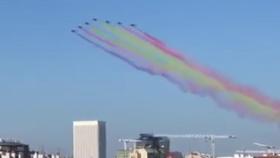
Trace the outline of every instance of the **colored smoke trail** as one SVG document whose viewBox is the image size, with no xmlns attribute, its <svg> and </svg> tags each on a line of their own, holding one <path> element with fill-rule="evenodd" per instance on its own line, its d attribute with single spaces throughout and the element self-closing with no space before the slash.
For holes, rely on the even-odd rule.
<svg viewBox="0 0 280 158">
<path fill-rule="evenodd" d="M 159 75 L 178 85 L 182 90 L 187 91 L 200 96 L 207 96 L 213 99 L 219 106 L 233 111 L 240 115 L 266 121 L 279 122 L 280 120 L 280 102 L 272 99 L 249 87 L 239 85 L 226 78 L 214 71 L 202 66 L 186 57 L 181 53 L 169 47 L 163 42 L 149 34 L 135 27 L 111 24 L 108 22 L 96 21 L 91 24 L 88 23 L 74 32 L 80 37 L 109 53 L 121 59 L 139 70 L 147 72 L 153 75 Z"/>
</svg>

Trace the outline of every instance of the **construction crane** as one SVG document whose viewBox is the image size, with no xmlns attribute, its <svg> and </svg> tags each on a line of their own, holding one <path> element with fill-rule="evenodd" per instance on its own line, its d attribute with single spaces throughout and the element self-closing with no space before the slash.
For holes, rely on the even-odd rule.
<svg viewBox="0 0 280 158">
<path fill-rule="evenodd" d="M 280 149 L 278 147 L 270 145 L 268 145 L 260 143 L 252 143 L 255 145 L 260 147 L 265 148 L 267 153 L 271 153 L 271 154 L 275 155 L 275 153 L 280 153 L 279 150 L 276 149 Z"/>
<path fill-rule="evenodd" d="M 275 150 L 272 152 L 265 150 L 237 150 L 236 153 L 241 154 L 270 154 L 275 155 L 276 154 L 280 154 L 280 150 Z"/>
<path fill-rule="evenodd" d="M 175 138 L 179 138 L 196 139 L 203 139 L 210 142 L 211 144 L 211 154 L 212 158 L 215 158 L 215 147 L 216 149 L 215 145 L 216 139 L 234 139 L 238 137 L 231 135 L 220 135 L 204 134 L 185 134 L 181 135 L 165 134 L 157 134 L 154 136 L 162 137 Z"/>
<path fill-rule="evenodd" d="M 268 149 L 276 149 L 276 147 L 275 146 L 267 145 L 260 143 L 253 143 L 254 145 Z"/>
<path fill-rule="evenodd" d="M 267 151 L 263 150 L 236 150 L 236 153 L 241 154 L 267 154 Z"/>
<path fill-rule="evenodd" d="M 141 140 L 135 139 L 119 139 L 119 142 L 122 142 L 124 147 L 124 151 L 128 150 L 127 146 L 128 148 L 128 143 L 134 144 L 133 145 L 134 150 L 136 148 L 136 144 L 137 142 L 141 142 Z"/>
</svg>

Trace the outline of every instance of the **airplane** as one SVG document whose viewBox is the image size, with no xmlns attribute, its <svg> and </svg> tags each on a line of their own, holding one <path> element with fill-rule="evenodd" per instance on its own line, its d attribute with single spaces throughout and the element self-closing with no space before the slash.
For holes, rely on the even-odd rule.
<svg viewBox="0 0 280 158">
<path fill-rule="evenodd" d="M 131 27 L 136 27 L 136 24 L 130 24 Z"/>
</svg>

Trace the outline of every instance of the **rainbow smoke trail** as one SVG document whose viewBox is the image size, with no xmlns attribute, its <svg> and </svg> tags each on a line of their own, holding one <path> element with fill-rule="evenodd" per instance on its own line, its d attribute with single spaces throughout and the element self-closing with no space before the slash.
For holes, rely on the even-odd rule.
<svg viewBox="0 0 280 158">
<path fill-rule="evenodd" d="M 169 47 L 163 42 L 149 34 L 135 27 L 121 25 L 111 24 L 108 21 L 104 22 L 95 19 L 91 24 L 87 23 L 83 26 L 79 26 L 79 30 L 73 30 L 78 36 L 109 53 L 121 59 L 137 69 L 153 75 L 159 75 L 167 79 L 175 84 L 184 91 L 187 91 L 194 94 L 202 96 L 207 96 L 211 98 L 221 107 L 234 111 L 241 116 L 254 118 L 260 120 L 276 122 L 280 122 L 280 102 L 272 99 L 249 87 L 239 85 L 229 80 L 210 69 L 202 66 L 195 62 L 185 57 L 179 52 Z"/>
</svg>

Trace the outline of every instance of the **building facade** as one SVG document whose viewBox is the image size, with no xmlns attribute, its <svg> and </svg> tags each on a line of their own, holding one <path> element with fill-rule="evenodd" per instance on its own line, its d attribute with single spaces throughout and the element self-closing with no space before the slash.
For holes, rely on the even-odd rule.
<svg viewBox="0 0 280 158">
<path fill-rule="evenodd" d="M 170 152 L 169 147 L 170 149 L 170 140 L 166 137 L 159 137 L 155 136 L 152 134 L 140 134 L 140 136 L 135 143 L 135 146 L 131 149 L 127 149 L 121 150 L 117 153 L 116 158 L 167 158 Z"/>
<path fill-rule="evenodd" d="M 73 124 L 73 152 L 74 158 L 106 158 L 106 131 L 105 122 L 101 121 L 74 121 Z"/>
<path fill-rule="evenodd" d="M 29 151 L 29 146 L 18 141 L 12 140 L 10 140 L 0 139 L 0 158 L 30 158 Z"/>
<path fill-rule="evenodd" d="M 157 137 L 152 134 L 140 134 L 140 137 L 137 139 L 141 141 L 139 142 L 137 142 L 136 145 L 136 149 L 146 149 L 147 152 L 149 156 L 147 157 L 150 158 L 155 158 L 153 157 L 160 158 L 166 158 L 168 154 L 170 151 L 170 140 L 166 137 Z"/>
</svg>

